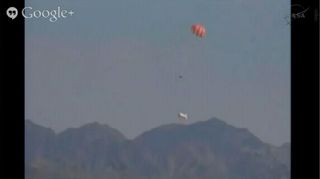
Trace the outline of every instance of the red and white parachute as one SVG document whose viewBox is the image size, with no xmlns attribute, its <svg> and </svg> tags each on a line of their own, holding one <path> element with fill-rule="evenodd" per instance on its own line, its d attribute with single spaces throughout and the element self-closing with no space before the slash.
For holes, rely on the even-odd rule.
<svg viewBox="0 0 320 179">
<path fill-rule="evenodd" d="M 206 34 L 206 28 L 201 24 L 193 24 L 191 27 L 191 29 L 192 33 L 196 35 L 198 37 L 203 38 Z"/>
</svg>

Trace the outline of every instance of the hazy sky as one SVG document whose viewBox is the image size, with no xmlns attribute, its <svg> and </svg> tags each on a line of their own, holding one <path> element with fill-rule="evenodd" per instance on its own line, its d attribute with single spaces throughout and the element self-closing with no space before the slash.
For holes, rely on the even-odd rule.
<svg viewBox="0 0 320 179">
<path fill-rule="evenodd" d="M 26 19 L 26 118 L 59 131 L 72 127 L 77 127 L 90 122 L 96 121 L 112 126 L 131 138 L 159 125 L 176 122 L 177 112 L 185 112 L 189 114 L 191 122 L 217 117 L 234 126 L 247 128 L 264 141 L 278 145 L 290 141 L 290 28 L 287 24 L 284 17 L 288 15 L 290 10 L 288 0 L 132 0 L 66 0 L 62 1 L 36 0 L 27 0 L 26 5 L 38 9 L 54 9 L 58 6 L 75 11 L 74 15 L 53 23 L 47 20 L 33 19 Z M 190 26 L 197 22 L 205 24 L 208 33 L 206 38 L 198 39 L 191 33 Z M 184 77 L 179 80 L 179 74 Z"/>
</svg>

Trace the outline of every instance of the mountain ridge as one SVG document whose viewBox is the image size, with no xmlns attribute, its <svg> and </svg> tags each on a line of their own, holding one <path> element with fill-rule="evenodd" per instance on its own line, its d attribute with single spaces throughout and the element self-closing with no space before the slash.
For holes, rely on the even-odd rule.
<svg viewBox="0 0 320 179">
<path fill-rule="evenodd" d="M 216 118 L 212 118 L 208 120 L 189 124 L 167 124 L 151 129 L 132 139 L 128 139 L 117 130 L 107 125 L 95 122 L 84 125 L 78 128 L 70 128 L 59 133 L 54 133 L 52 129 L 35 124 L 31 120 L 26 120 L 26 179 L 33 179 L 69 178 L 78 179 L 101 178 L 122 179 L 149 178 L 160 179 L 164 178 L 173 179 L 187 179 L 196 178 L 205 179 L 215 177 L 222 179 L 249 179 L 260 178 L 264 179 L 279 178 L 289 179 L 290 148 L 288 144 L 278 147 L 265 143 L 255 136 L 247 129 L 234 127 Z"/>
<path fill-rule="evenodd" d="M 218 121 L 218 123 L 228 125 L 226 126 L 231 126 L 236 129 L 246 131 L 250 133 L 262 141 L 260 138 L 251 133 L 247 128 L 241 127 L 237 127 L 233 126 L 222 120 L 218 118 L 214 117 L 211 118 L 206 120 L 194 122 L 192 123 L 183 124 L 179 123 L 173 123 L 165 124 L 155 127 L 154 127 L 143 132 L 137 136 L 131 139 L 122 134 L 121 132 L 105 123 L 101 123 L 96 121 L 88 123 L 85 124 L 78 127 L 72 127 L 66 128 L 66 129 L 59 132 L 57 132 L 51 128 L 43 125 L 38 124 L 29 119 L 26 119 L 25 122 L 26 125 L 31 124 L 40 127 L 44 128 L 49 129 L 56 135 L 58 135 L 65 132 L 69 130 L 73 130 L 82 128 L 90 126 L 104 126 L 108 128 L 114 129 L 117 133 L 119 133 L 123 136 L 128 140 L 134 140 L 144 134 L 151 131 L 156 130 L 163 128 L 178 127 L 185 127 L 196 124 L 199 124 L 211 122 Z M 270 145 L 272 145 L 270 146 L 281 147 L 286 145 L 290 145 L 290 142 L 284 142 L 284 143 L 280 145 L 276 145 L 268 143 L 265 143 Z"/>
</svg>

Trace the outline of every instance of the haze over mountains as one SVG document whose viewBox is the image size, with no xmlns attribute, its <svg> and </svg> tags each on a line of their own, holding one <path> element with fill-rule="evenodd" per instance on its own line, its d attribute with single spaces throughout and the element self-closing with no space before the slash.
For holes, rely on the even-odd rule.
<svg viewBox="0 0 320 179">
<path fill-rule="evenodd" d="M 43 127 L 27 119 L 25 124 L 26 132 L 25 138 L 26 142 L 25 154 L 26 172 L 26 179 L 196 179 L 286 179 L 290 179 L 290 144 L 285 144 L 279 148 L 263 142 L 246 129 L 234 127 L 216 118 L 208 120 L 187 125 L 177 124 L 168 124 L 150 130 L 131 140 L 128 139 L 117 130 L 108 126 L 97 123 L 90 123 L 78 128 L 71 128 L 57 134 L 52 129 Z"/>
</svg>

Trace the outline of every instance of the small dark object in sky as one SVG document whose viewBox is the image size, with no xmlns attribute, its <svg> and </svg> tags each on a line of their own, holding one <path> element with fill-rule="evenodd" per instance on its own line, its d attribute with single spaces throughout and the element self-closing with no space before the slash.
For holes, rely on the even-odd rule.
<svg viewBox="0 0 320 179">
<path fill-rule="evenodd" d="M 184 77 L 181 75 L 179 75 L 179 79 L 182 79 Z"/>
</svg>

